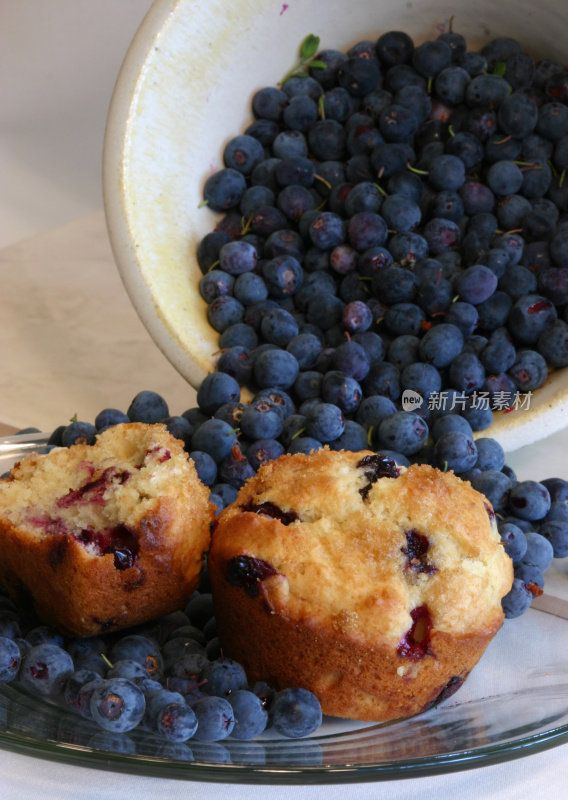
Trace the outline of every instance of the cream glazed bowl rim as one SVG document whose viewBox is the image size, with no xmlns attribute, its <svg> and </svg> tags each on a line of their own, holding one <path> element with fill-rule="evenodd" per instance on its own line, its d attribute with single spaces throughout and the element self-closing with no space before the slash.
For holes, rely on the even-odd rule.
<svg viewBox="0 0 568 800">
<path fill-rule="evenodd" d="M 218 215 L 200 206 L 205 178 L 222 166 L 222 149 L 228 139 L 244 130 L 251 120 L 250 99 L 256 89 L 277 83 L 295 61 L 299 44 L 307 33 L 319 35 L 322 47 L 345 49 L 362 39 L 375 38 L 388 29 L 407 30 L 418 42 L 447 30 L 451 20 L 446 4 L 416 0 L 403 6 L 395 0 L 353 0 L 346 15 L 343 2 L 329 1 L 323 16 L 319 0 L 306 0 L 297 4 L 257 0 L 237 0 L 229 5 L 222 0 L 156 0 L 143 20 L 123 61 L 109 109 L 103 155 L 103 185 L 106 220 L 115 260 L 132 303 L 155 343 L 183 377 L 195 388 L 214 367 L 219 335 L 209 326 L 197 283 L 201 275 L 195 252 L 200 239 L 215 226 Z M 536 10 L 529 0 L 516 1 L 514 15 L 508 6 L 481 0 L 473 8 L 467 0 L 455 0 L 451 8 L 455 27 L 473 47 L 499 35 L 516 37 L 532 55 L 563 61 L 558 32 L 567 22 L 560 3 L 543 0 Z M 510 412 L 495 411 L 493 424 L 475 436 L 491 436 L 509 451 L 551 435 L 568 424 L 568 372 L 564 369 L 551 373 L 544 386 Z"/>
</svg>

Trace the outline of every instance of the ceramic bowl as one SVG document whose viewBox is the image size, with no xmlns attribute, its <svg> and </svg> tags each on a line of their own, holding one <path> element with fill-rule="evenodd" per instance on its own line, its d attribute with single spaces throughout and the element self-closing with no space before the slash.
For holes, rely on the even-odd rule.
<svg viewBox="0 0 568 800">
<path fill-rule="evenodd" d="M 207 323 L 204 304 L 197 289 L 201 273 L 195 255 L 199 240 L 216 225 L 217 215 L 201 206 L 203 183 L 212 172 L 222 167 L 223 145 L 251 122 L 250 100 L 256 89 L 277 83 L 295 63 L 300 43 L 309 32 L 320 37 L 321 48 L 345 49 L 363 39 L 375 39 L 390 28 L 407 31 L 418 43 L 448 29 L 453 16 L 453 29 L 465 35 L 471 48 L 499 36 L 515 36 L 534 57 L 566 62 L 568 10 L 560 0 L 522 0 L 495 2 L 488 0 L 454 0 L 451 4 L 421 0 L 401 4 L 398 0 L 308 0 L 284 2 L 280 0 L 156 0 L 143 21 L 127 53 L 119 75 L 109 112 L 104 151 L 104 198 L 109 233 L 118 268 L 134 306 L 158 347 L 194 388 L 213 367 L 219 336 Z M 508 414 L 496 413 L 494 425 L 479 434 L 496 437 L 508 451 L 553 433 L 568 422 L 568 371 L 553 372 L 545 386 L 529 398 L 530 406 Z"/>
</svg>

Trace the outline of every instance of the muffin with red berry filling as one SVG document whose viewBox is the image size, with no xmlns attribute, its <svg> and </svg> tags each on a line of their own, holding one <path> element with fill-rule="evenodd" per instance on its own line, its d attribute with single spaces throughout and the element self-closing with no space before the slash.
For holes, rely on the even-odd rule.
<svg viewBox="0 0 568 800">
<path fill-rule="evenodd" d="M 182 442 L 172 437 L 164 425 L 120 424 L 100 434 L 93 445 L 78 444 L 42 455 L 32 454 L 15 465 L 9 478 L 0 482 L 0 581 L 17 599 L 31 601 L 39 616 L 68 635 L 89 636 L 140 623 L 184 606 L 199 581 L 203 552 L 208 549 L 213 511 L 208 492 L 184 450 Z"/>
<path fill-rule="evenodd" d="M 285 455 L 261 467 L 216 522 L 208 561 L 222 651 L 244 665 L 250 680 L 264 680 L 277 688 L 301 686 L 317 694 L 325 714 L 362 720 L 382 721 L 410 716 L 434 706 L 459 688 L 503 623 L 502 598 L 510 589 L 513 577 L 512 564 L 500 541 L 493 511 L 482 495 L 456 476 L 422 464 L 403 469 L 384 456 L 369 452 L 337 452 L 323 449 L 311 454 Z"/>
</svg>

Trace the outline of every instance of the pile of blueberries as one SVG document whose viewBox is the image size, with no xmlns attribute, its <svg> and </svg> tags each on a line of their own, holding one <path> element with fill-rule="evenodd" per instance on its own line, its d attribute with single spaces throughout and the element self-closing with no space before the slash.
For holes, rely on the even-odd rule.
<svg viewBox="0 0 568 800">
<path fill-rule="evenodd" d="M 568 480 L 518 481 L 497 441 L 478 435 L 491 424 L 495 410 L 530 400 L 552 370 L 568 366 L 568 69 L 547 59 L 537 63 L 511 38 L 494 39 L 478 52 L 469 51 L 463 36 L 451 31 L 416 47 L 408 34 L 392 30 L 375 41 L 362 41 L 345 53 L 320 47 L 316 36 L 302 43 L 300 67 L 279 86 L 259 89 L 252 99 L 253 123 L 224 147 L 224 166 L 204 182 L 204 204 L 221 215 L 215 228 L 199 242 L 200 290 L 211 326 L 220 334 L 216 369 L 199 386 L 196 407 L 172 416 L 165 400 L 152 390 L 138 393 L 125 413 L 108 407 L 91 423 L 75 420 L 54 430 L 48 446 L 69 446 L 79 441 L 92 443 L 100 431 L 123 421 L 162 422 L 183 442 L 219 511 L 234 501 L 239 489 L 264 462 L 284 454 L 320 449 L 377 450 L 403 465 L 429 463 L 462 476 L 489 499 L 496 513 L 502 541 L 515 566 L 515 581 L 502 606 L 509 619 L 523 614 L 544 587 L 544 574 L 554 558 L 568 557 Z M 165 732 L 197 724 L 197 738 L 217 722 L 191 722 L 206 698 L 181 706 L 185 711 L 164 716 L 160 699 L 140 711 L 144 689 L 183 693 L 188 675 L 166 668 L 166 686 L 132 689 L 142 721 Z M 74 678 L 67 681 L 70 699 L 97 719 L 115 711 L 105 696 L 105 682 L 134 677 L 106 674 L 86 702 Z M 266 719 L 266 696 L 236 710 L 235 701 L 248 688 L 235 684 L 223 702 L 227 719 L 251 718 Z M 214 658 L 210 685 L 234 675 L 230 661 Z M 165 636 L 153 657 L 170 664 L 177 637 Z M 187 633 L 195 664 L 210 647 Z M 66 649 L 84 647 L 88 665 L 99 658 L 85 642 Z M 279 728 L 276 698 L 267 717 Z M 243 403 L 243 386 L 252 399 Z"/>
<path fill-rule="evenodd" d="M 405 32 L 391 31 L 372 41 L 361 41 L 345 53 L 330 49 L 317 51 L 318 37 L 308 36 L 300 48 L 304 63 L 278 87 L 262 87 L 252 98 L 253 123 L 224 148 L 224 165 L 204 182 L 204 203 L 223 216 L 199 244 L 200 288 L 210 324 L 220 333 L 216 373 L 204 381 L 198 396 L 200 410 L 214 419 L 200 424 L 191 441 L 191 450 L 205 451 L 216 464 L 198 454 L 201 472 L 219 496 L 215 481 L 230 482 L 284 452 L 307 452 L 321 447 L 381 450 L 401 464 L 425 462 L 460 475 L 488 497 L 499 517 L 501 536 L 516 565 L 515 586 L 503 603 L 508 617 L 519 616 L 542 589 L 542 575 L 554 558 L 568 556 L 568 495 L 564 481 L 517 482 L 497 441 L 476 434 L 490 426 L 496 409 L 522 414 L 551 371 L 568 364 L 568 69 L 548 60 L 536 63 L 514 39 L 496 38 L 478 52 L 469 51 L 464 37 L 452 31 L 417 46 Z M 254 394 L 250 404 L 238 403 L 241 385 Z"/>
<path fill-rule="evenodd" d="M 322 721 L 321 707 L 316 697 L 306 689 L 292 688 L 276 691 L 262 681 L 249 686 L 244 669 L 239 663 L 222 655 L 216 633 L 212 597 L 203 584 L 184 608 L 139 628 L 100 637 L 68 639 L 49 626 L 22 618 L 10 599 L 0 593 L 0 682 L 13 682 L 32 695 L 47 699 L 93 723 L 109 734 L 124 734 L 134 730 L 147 732 L 162 741 L 177 744 L 191 741 L 192 747 L 223 740 L 250 741 L 270 727 L 277 735 L 293 738 L 305 737 L 317 729 Z M 124 752 L 133 752 L 130 737 L 107 740 Z M 191 761 L 187 751 L 183 758 Z"/>
<path fill-rule="evenodd" d="M 557 63 L 532 61 L 516 41 L 501 37 L 473 54 L 459 34 L 446 33 L 417 47 L 403 32 L 388 32 L 375 41 L 361 41 L 346 54 L 326 49 L 280 87 L 260 88 L 251 101 L 255 119 L 245 132 L 230 139 L 223 152 L 224 166 L 204 182 L 204 203 L 224 215 L 198 245 L 197 258 L 203 274 L 199 284 L 210 324 L 220 333 L 217 368 L 255 390 L 277 386 L 290 392 L 302 413 L 325 402 L 325 442 L 342 435 L 333 405 L 350 421 L 373 426 L 372 445 L 420 456 L 441 405 L 460 414 L 476 432 L 490 426 L 496 408 L 512 410 L 545 382 L 549 370 L 568 366 L 568 180 L 568 71 Z M 460 435 L 435 443 L 434 463 L 461 473 L 475 468 L 475 447 Z M 410 410 L 401 405 L 405 392 L 414 392 L 422 401 Z M 349 424 L 350 442 L 362 433 Z"/>
</svg>

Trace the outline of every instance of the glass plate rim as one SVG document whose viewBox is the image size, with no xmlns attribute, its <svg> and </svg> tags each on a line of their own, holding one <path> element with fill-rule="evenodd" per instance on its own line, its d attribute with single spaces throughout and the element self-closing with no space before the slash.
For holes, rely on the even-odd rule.
<svg viewBox="0 0 568 800">
<path fill-rule="evenodd" d="M 65 764 L 137 775 L 190 781 L 227 782 L 242 784 L 305 784 L 341 784 L 396 780 L 429 776 L 468 770 L 513 760 L 568 744 L 568 722 L 535 733 L 531 733 L 506 741 L 404 759 L 346 763 L 257 765 L 246 763 L 218 763 L 202 761 L 184 761 L 143 753 L 125 754 L 74 743 L 38 737 L 8 728 L 0 728 L 0 749 Z M 50 435 L 43 432 L 0 437 L 0 461 L 9 458 L 16 460 L 45 446 Z M 49 709 L 52 714 L 60 714 L 64 711 L 53 704 L 20 692 L 9 684 L 0 684 L 0 696 L 13 702 L 15 697 L 25 698 L 23 702 L 43 702 L 43 709 Z M 310 741 L 333 739 L 335 734 L 315 735 Z"/>
<path fill-rule="evenodd" d="M 142 776 L 194 781 L 292 785 L 303 784 L 357 783 L 406 779 L 458 772 L 510 761 L 568 744 L 568 723 L 555 728 L 522 737 L 515 740 L 492 745 L 394 761 L 372 762 L 356 764 L 288 765 L 270 766 L 232 763 L 222 764 L 200 761 L 185 762 L 144 754 L 127 754 L 98 750 L 89 746 L 42 739 L 7 730 L 0 730 L 0 749 L 70 765 L 118 772 Z M 1 687 L 0 694 L 6 693 Z"/>
</svg>

